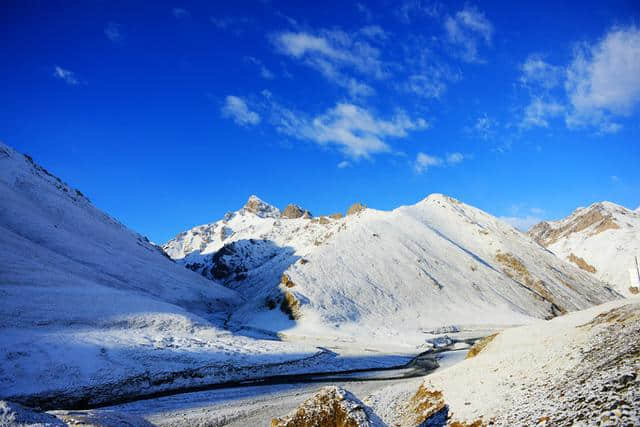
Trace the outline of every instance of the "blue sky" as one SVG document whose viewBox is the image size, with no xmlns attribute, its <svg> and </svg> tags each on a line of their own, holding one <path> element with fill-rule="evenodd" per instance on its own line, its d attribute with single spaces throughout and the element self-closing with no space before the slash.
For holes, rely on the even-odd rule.
<svg viewBox="0 0 640 427">
<path fill-rule="evenodd" d="M 356 200 L 381 210 L 414 203 L 434 192 L 446 193 L 524 227 L 538 220 L 563 217 L 577 207 L 606 199 L 634 209 L 640 205 L 640 8 L 637 1 L 583 2 L 523 2 L 511 9 L 502 2 L 323 2 L 321 6 L 296 2 L 116 2 L 3 1 L 4 38 L 0 51 L 6 65 L 1 68 L 0 139 L 26 153 L 89 196 L 97 206 L 159 243 L 190 227 L 218 219 L 227 211 L 239 209 L 251 193 L 281 207 L 293 201 L 317 214 L 343 211 Z"/>
</svg>

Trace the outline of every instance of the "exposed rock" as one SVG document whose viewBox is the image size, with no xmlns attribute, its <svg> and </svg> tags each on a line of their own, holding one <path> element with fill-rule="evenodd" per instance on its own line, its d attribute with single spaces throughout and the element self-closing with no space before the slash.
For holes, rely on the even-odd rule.
<svg viewBox="0 0 640 427">
<path fill-rule="evenodd" d="M 356 214 L 366 209 L 366 205 L 364 205 L 358 202 L 356 202 L 348 209 L 346 214 L 347 216 L 351 215 Z"/>
<path fill-rule="evenodd" d="M 282 213 L 280 217 L 289 219 L 302 218 L 311 218 L 312 214 L 308 211 L 295 204 L 289 204 Z"/>
<path fill-rule="evenodd" d="M 528 234 L 541 245 L 546 247 L 554 243 L 560 239 L 581 231 L 593 226 L 595 226 L 591 235 L 598 234 L 609 229 L 618 229 L 619 225 L 614 220 L 603 204 L 595 204 L 588 208 L 584 209 L 578 209 L 570 216 L 570 220 L 557 227 L 553 227 L 549 222 L 544 221 L 536 225 L 529 230 Z"/>
<path fill-rule="evenodd" d="M 572 253 L 568 256 L 568 260 L 572 262 L 578 266 L 580 268 L 586 271 L 591 273 L 595 273 L 597 271 L 595 267 L 587 263 L 583 258 L 579 257 Z"/>
<path fill-rule="evenodd" d="M 512 279 L 523 285 L 545 301 L 551 303 L 551 318 L 561 314 L 565 314 L 566 310 L 556 304 L 553 295 L 549 291 L 542 280 L 536 279 L 532 276 L 520 259 L 509 253 L 498 252 L 495 257 L 496 261 L 503 265 L 503 272 Z"/>
<path fill-rule="evenodd" d="M 334 219 L 339 219 L 343 218 L 343 214 L 338 212 L 339 213 L 335 213 L 328 215 L 329 218 Z"/>
<path fill-rule="evenodd" d="M 280 217 L 280 211 L 275 207 L 263 201 L 256 196 L 252 194 L 242 209 L 246 212 L 249 212 L 263 218 L 276 218 Z"/>
<path fill-rule="evenodd" d="M 303 402 L 299 407 L 289 414 L 285 416 L 272 419 L 271 424 L 272 427 L 364 427 L 370 425 L 367 415 L 362 404 L 349 392 L 339 387 L 329 386 L 321 389 L 317 394 Z"/>
</svg>

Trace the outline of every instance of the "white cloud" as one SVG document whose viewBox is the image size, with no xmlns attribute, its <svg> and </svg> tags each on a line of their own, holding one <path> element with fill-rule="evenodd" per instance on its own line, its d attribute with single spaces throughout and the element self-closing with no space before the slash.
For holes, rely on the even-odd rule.
<svg viewBox="0 0 640 427">
<path fill-rule="evenodd" d="M 462 52 L 458 53 L 462 59 L 467 62 L 485 62 L 480 57 L 478 51 L 478 44 L 481 42 L 487 45 L 491 44 L 492 37 L 494 29 L 490 21 L 485 17 L 484 13 L 472 6 L 466 5 L 463 9 L 457 12 L 453 17 L 449 16 L 445 19 L 444 25 L 449 42 L 462 48 Z"/>
<path fill-rule="evenodd" d="M 526 231 L 530 229 L 534 225 L 542 221 L 542 219 L 538 217 L 529 215 L 522 217 L 508 217 L 504 216 L 498 218 L 501 220 L 522 231 Z"/>
<path fill-rule="evenodd" d="M 640 100 L 640 30 L 635 27 L 613 29 L 599 42 L 594 45 L 582 45 L 576 49 L 574 58 L 567 71 L 566 89 L 571 103 L 577 114 L 589 114 L 593 112 L 604 111 L 621 115 L 630 115 Z"/>
<path fill-rule="evenodd" d="M 350 71 L 354 71 L 364 76 L 379 79 L 387 78 L 389 74 L 384 63 L 380 59 L 380 51 L 358 34 L 351 34 L 338 30 L 323 30 L 315 34 L 304 32 L 294 32 L 288 31 L 276 34 L 271 39 L 278 52 L 299 61 L 321 73 L 328 80 L 348 90 L 351 96 L 367 96 L 373 94 L 374 90 L 368 85 L 347 74 Z"/>
<path fill-rule="evenodd" d="M 453 152 L 455 153 L 451 153 L 447 154 L 446 159 L 447 164 L 452 165 L 454 165 L 460 163 L 467 157 L 463 155 L 464 154 L 457 152 Z"/>
<path fill-rule="evenodd" d="M 183 19 L 188 18 L 191 16 L 190 12 L 185 9 L 181 8 L 173 8 L 172 11 L 173 16 L 178 19 Z"/>
<path fill-rule="evenodd" d="M 540 215 L 544 214 L 545 210 L 540 208 L 534 207 L 530 209 L 531 213 L 535 214 L 536 215 Z"/>
<path fill-rule="evenodd" d="M 523 85 L 536 87 L 540 87 L 544 89 L 551 89 L 559 85 L 562 80 L 564 73 L 562 67 L 553 65 L 546 62 L 540 54 L 531 54 L 521 66 L 521 74 L 520 81 Z"/>
<path fill-rule="evenodd" d="M 310 119 L 299 113 L 294 112 L 276 104 L 272 104 L 273 121 L 278 131 L 302 140 L 309 140 L 322 145 L 332 144 L 337 146 L 347 155 L 353 158 L 370 157 L 372 154 L 391 151 L 387 141 L 390 138 L 403 138 L 408 136 L 408 132 L 428 128 L 427 121 L 421 118 L 411 119 L 402 110 L 389 120 L 378 118 L 364 108 L 348 103 L 340 103 L 322 114 Z"/>
<path fill-rule="evenodd" d="M 414 168 L 416 172 L 420 174 L 425 172 L 431 167 L 436 167 L 442 165 L 443 162 L 441 158 L 434 156 L 432 156 L 422 152 L 419 152 L 416 157 L 414 164 Z"/>
<path fill-rule="evenodd" d="M 257 113 L 250 110 L 246 102 L 241 97 L 230 95 L 226 97 L 225 102 L 221 110 L 223 116 L 234 120 L 238 124 L 242 126 L 253 125 L 257 125 L 261 120 L 260 115 Z"/>
<path fill-rule="evenodd" d="M 450 153 L 446 154 L 444 159 L 440 157 L 431 155 L 421 152 L 419 152 L 416 157 L 415 161 L 413 163 L 414 170 L 419 174 L 426 172 L 431 167 L 453 166 L 460 163 L 469 157 L 458 152 Z"/>
<path fill-rule="evenodd" d="M 123 28 L 122 25 L 114 22 L 108 22 L 104 29 L 104 33 L 108 39 L 109 39 L 113 42 L 121 42 L 124 38 Z"/>
<path fill-rule="evenodd" d="M 61 68 L 61 67 L 55 65 L 53 75 L 58 79 L 62 80 L 69 85 L 74 86 L 81 84 L 80 80 L 78 78 L 75 73 L 69 70 Z"/>
<path fill-rule="evenodd" d="M 340 162 L 337 165 L 338 168 L 343 169 L 351 166 L 350 162 L 349 162 L 345 160 Z"/>
<path fill-rule="evenodd" d="M 553 101 L 547 101 L 539 97 L 533 97 L 531 100 L 529 105 L 525 108 L 524 115 L 520 124 L 520 128 L 545 127 L 549 127 L 549 119 L 560 116 L 566 111 L 565 107 L 560 103 Z"/>
</svg>

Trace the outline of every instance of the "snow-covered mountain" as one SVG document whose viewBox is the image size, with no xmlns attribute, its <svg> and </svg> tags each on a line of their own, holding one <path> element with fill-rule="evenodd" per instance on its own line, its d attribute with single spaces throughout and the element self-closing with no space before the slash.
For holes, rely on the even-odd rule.
<svg viewBox="0 0 640 427">
<path fill-rule="evenodd" d="M 640 293 L 640 273 L 637 268 L 640 257 L 640 213 L 607 201 L 593 204 L 586 208 L 579 208 L 566 218 L 556 221 L 542 222 L 532 227 L 528 234 L 539 243 L 560 257 L 574 264 L 612 286 L 620 293 L 627 296 Z"/>
<path fill-rule="evenodd" d="M 161 249 L 93 206 L 88 199 L 24 155 L 0 142 L 0 397 L 39 404 L 64 406 L 80 400 L 87 404 L 190 385 L 237 379 L 294 369 L 289 365 L 283 366 L 278 363 L 309 358 L 319 351 L 311 347 L 235 336 L 221 328 L 227 313 L 243 299 L 238 293 L 190 271 L 170 260 Z"/>
<path fill-rule="evenodd" d="M 413 343 L 424 341 L 425 333 L 446 327 L 526 323 L 538 318 L 547 318 L 617 298 L 617 294 L 589 274 L 559 259 L 525 235 L 486 213 L 446 196 L 434 194 L 415 205 L 401 207 L 392 211 L 380 211 L 357 205 L 344 218 L 338 215 L 288 219 L 279 216 L 276 209 L 252 196 L 246 206 L 213 223 L 196 227 L 179 235 L 164 246 L 165 251 L 177 261 L 205 276 L 216 279 L 242 294 L 247 302 L 234 311 L 229 323 L 233 328 L 259 330 L 294 337 L 333 336 L 348 340 Z M 249 203 L 259 208 L 248 209 Z"/>
</svg>

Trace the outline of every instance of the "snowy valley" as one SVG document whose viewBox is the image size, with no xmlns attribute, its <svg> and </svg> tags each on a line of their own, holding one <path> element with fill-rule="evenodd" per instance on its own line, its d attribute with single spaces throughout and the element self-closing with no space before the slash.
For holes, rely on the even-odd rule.
<svg viewBox="0 0 640 427">
<path fill-rule="evenodd" d="M 605 202 L 578 211 L 566 220 L 539 224 L 526 235 L 487 213 L 443 194 L 432 194 L 415 204 L 384 212 L 356 203 L 343 214 L 317 215 L 292 204 L 281 210 L 252 195 L 244 206 L 216 221 L 184 231 L 160 247 L 93 206 L 81 192 L 72 188 L 26 156 L 0 142 L 0 400 L 0 424 L 84 422 L 105 425 L 185 424 L 239 425 L 250 420 L 268 425 L 273 417 L 282 416 L 305 399 L 343 402 L 330 407 L 355 414 L 356 425 L 421 425 L 425 422 L 467 422 L 528 423 L 567 414 L 560 424 L 571 418 L 572 394 L 564 397 L 551 414 L 532 403 L 519 420 L 513 411 L 524 402 L 550 400 L 572 380 L 598 370 L 602 375 L 587 380 L 592 390 L 631 374 L 613 399 L 624 400 L 617 420 L 637 422 L 638 300 L 633 297 L 633 262 L 639 249 L 639 213 Z M 219 407 L 213 391 L 200 391 L 214 409 L 185 407 L 170 395 L 218 387 L 249 391 L 244 381 L 272 381 L 274 397 L 260 403 L 251 396 L 239 406 Z M 386 368 L 402 369 L 397 379 L 389 372 L 378 385 L 356 378 L 313 381 L 352 387 L 354 393 L 328 388 L 314 398 L 317 387 L 307 386 L 290 399 L 282 376 L 321 374 L 331 372 L 383 373 Z M 498 333 L 474 359 L 459 362 L 474 341 Z M 431 355 L 436 372 L 409 370 L 419 354 Z M 606 346 L 615 349 L 604 366 L 596 359 Z M 274 420 L 274 425 L 318 425 L 296 424 L 295 415 Z M 493 394 L 493 399 L 481 402 L 472 396 Z M 29 407 L 53 412 L 33 412 Z"/>
</svg>

